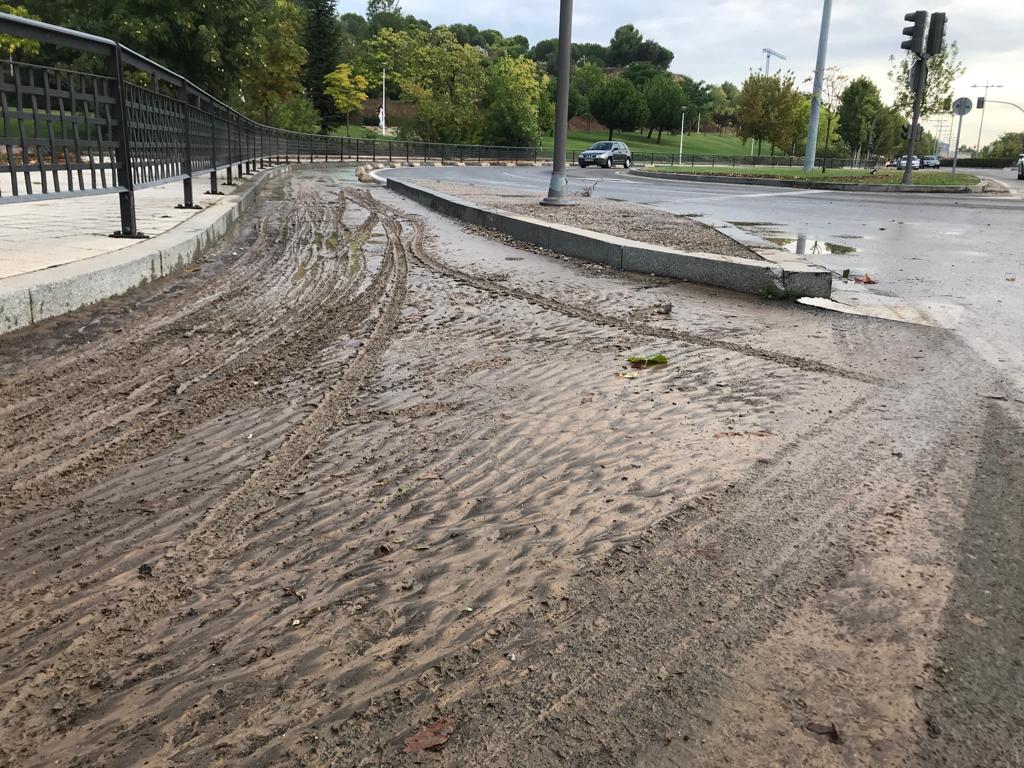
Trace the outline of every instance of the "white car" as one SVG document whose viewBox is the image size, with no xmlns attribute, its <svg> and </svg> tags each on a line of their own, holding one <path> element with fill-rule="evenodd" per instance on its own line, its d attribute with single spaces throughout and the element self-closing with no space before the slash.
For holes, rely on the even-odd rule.
<svg viewBox="0 0 1024 768">
<path fill-rule="evenodd" d="M 913 170 L 919 170 L 921 167 L 921 159 L 916 155 L 912 157 L 911 166 Z M 903 155 L 897 160 L 896 167 L 901 170 L 905 168 L 907 163 L 907 156 Z"/>
</svg>

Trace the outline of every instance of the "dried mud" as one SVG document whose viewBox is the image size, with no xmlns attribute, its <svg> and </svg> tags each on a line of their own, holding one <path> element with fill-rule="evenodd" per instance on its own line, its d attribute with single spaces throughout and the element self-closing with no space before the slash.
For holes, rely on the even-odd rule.
<svg viewBox="0 0 1024 768">
<path fill-rule="evenodd" d="M 946 605 L 972 602 L 961 564 L 966 512 L 978 494 L 978 457 L 997 450 L 1008 468 L 985 510 L 998 519 L 1021 490 L 1005 445 L 1015 406 L 963 396 L 964 386 L 992 393 L 1001 383 L 940 332 L 866 322 L 723 292 L 623 274 L 478 238 L 400 198 L 307 171 L 274 180 L 234 237 L 193 271 L 0 340 L 0 517 L 5 535 L 0 547 L 0 766 L 297 765 L 938 765 L 931 716 L 947 723 L 943 755 L 982 754 L 994 766 L 1020 744 L 1019 733 L 978 745 L 938 691 L 933 672 L 965 647 Z M 441 750 L 404 752 L 406 738 L 440 717 L 452 718 L 453 732 Z M 627 354 L 665 352 L 671 364 L 623 378 Z M 1020 611 L 998 613 L 989 600 L 983 617 L 1009 639 L 1019 625 Z M 805 720 L 836 721 L 844 742 L 835 746 L 804 730 Z M 987 715 L 1009 734 L 1020 706 L 1003 703 Z M 1013 695 L 1009 679 L 985 682 L 992 697 Z M 671 316 L 648 311 L 669 302 Z"/>
</svg>

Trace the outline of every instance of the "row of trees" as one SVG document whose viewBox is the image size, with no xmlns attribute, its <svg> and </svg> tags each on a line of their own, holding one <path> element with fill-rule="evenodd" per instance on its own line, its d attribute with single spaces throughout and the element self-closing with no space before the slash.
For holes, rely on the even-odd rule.
<svg viewBox="0 0 1024 768">
<path fill-rule="evenodd" d="M 896 94 L 892 105 L 883 104 L 878 86 L 868 77 L 862 76 L 850 80 L 837 66 L 828 67 L 823 78 L 818 151 L 833 155 L 851 155 L 859 157 L 863 152 L 891 156 L 904 153 L 906 142 L 900 133 L 912 109 L 913 95 L 909 85 L 909 58 L 891 60 L 890 78 Z M 765 143 L 797 156 L 805 151 L 806 133 L 810 110 L 810 96 L 797 87 L 792 72 L 769 76 L 754 72 L 744 82 L 738 98 L 737 121 L 741 138 L 757 140 L 759 148 Z M 952 84 L 965 70 L 959 60 L 957 44 L 953 42 L 929 62 L 929 76 L 922 109 L 923 117 L 948 112 L 950 108 Z M 935 139 L 926 134 L 920 146 L 931 147 Z"/>
</svg>

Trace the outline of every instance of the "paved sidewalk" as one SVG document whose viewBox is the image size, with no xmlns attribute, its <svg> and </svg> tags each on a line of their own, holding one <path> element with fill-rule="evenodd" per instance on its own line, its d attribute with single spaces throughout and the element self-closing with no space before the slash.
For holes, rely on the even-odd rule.
<svg viewBox="0 0 1024 768">
<path fill-rule="evenodd" d="M 122 249 L 140 241 L 135 239 L 109 237 L 120 225 L 118 196 L 116 192 L 79 197 L 1 204 L 0 212 L 0 279 L 66 264 Z M 198 210 L 179 209 L 174 206 L 183 203 L 182 182 L 178 181 L 136 192 L 136 213 L 139 231 L 151 236 L 163 233 L 193 216 Z M 221 204 L 228 204 L 232 190 L 242 190 L 247 181 L 236 187 L 222 187 L 223 197 L 203 194 L 208 187 L 208 175 L 193 177 L 194 201 L 204 209 Z M 221 172 L 219 184 L 226 182 L 226 172 Z"/>
</svg>

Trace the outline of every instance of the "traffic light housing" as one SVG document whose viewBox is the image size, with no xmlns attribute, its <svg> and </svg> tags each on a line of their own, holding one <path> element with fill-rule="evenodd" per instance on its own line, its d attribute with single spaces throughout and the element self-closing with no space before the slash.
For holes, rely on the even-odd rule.
<svg viewBox="0 0 1024 768">
<path fill-rule="evenodd" d="M 904 141 L 909 139 L 911 127 L 910 123 L 905 123 L 901 128 L 901 137 Z"/>
<path fill-rule="evenodd" d="M 909 51 L 919 56 L 924 55 L 925 45 L 925 37 L 928 15 L 927 11 L 921 10 L 905 14 L 905 20 L 913 24 L 903 29 L 903 35 L 909 38 L 901 43 L 901 48 Z"/>
<path fill-rule="evenodd" d="M 981 109 L 985 108 L 985 97 L 978 97 L 977 99 L 976 108 Z"/>
<path fill-rule="evenodd" d="M 945 37 L 945 31 L 947 20 L 947 14 L 940 12 L 931 14 L 927 38 L 926 51 L 927 55 L 932 56 L 940 54 L 943 48 Z"/>
</svg>

